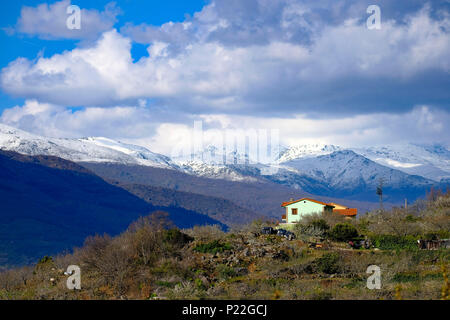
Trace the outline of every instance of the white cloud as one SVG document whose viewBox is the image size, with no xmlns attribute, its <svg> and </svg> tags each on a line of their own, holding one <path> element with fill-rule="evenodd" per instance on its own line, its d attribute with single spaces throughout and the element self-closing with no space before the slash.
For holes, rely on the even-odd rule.
<svg viewBox="0 0 450 320">
<path fill-rule="evenodd" d="M 74 137 L 89 135 L 109 137 L 144 144 L 154 151 L 170 154 L 173 145 L 188 138 L 195 119 L 202 118 L 205 124 L 207 139 L 214 140 L 218 130 L 271 128 L 280 129 L 282 144 L 318 142 L 346 145 L 367 145 L 397 142 L 442 142 L 448 145 L 450 115 L 448 109 L 450 77 L 450 30 L 448 14 L 436 19 L 428 6 L 410 13 L 399 21 L 383 17 L 382 30 L 367 30 L 365 22 L 355 18 L 361 10 L 365 14 L 364 5 L 345 6 L 332 2 L 329 13 L 312 24 L 316 15 L 313 6 L 321 12 L 330 2 L 320 1 L 306 5 L 293 1 L 282 2 L 262 1 L 235 1 L 228 8 L 223 1 L 214 1 L 193 18 L 182 23 L 168 23 L 160 27 L 129 25 L 121 30 L 122 34 L 113 29 L 103 33 L 94 43 L 47 58 L 39 57 L 33 60 L 18 58 L 1 71 L 0 84 L 6 93 L 28 99 L 24 106 L 17 106 L 4 112 L 0 121 L 44 135 Z M 132 41 L 148 43 L 148 56 L 134 63 L 131 55 Z M 56 7 L 43 5 L 42 9 L 42 28 L 49 28 L 50 18 Z M 30 30 L 38 30 L 40 37 L 46 33 L 45 29 L 34 28 L 28 18 Z M 93 29 L 100 30 L 109 24 L 93 23 Z M 92 21 L 104 21 L 97 12 Z M 353 13 L 344 20 L 343 9 Z M 83 106 L 82 110 L 65 109 L 73 106 Z M 51 37 L 67 37 L 55 33 Z M 233 11 L 234 5 L 243 10 Z M 254 7 L 256 2 L 264 6 Z"/>
<path fill-rule="evenodd" d="M 24 6 L 21 11 L 21 15 L 18 20 L 16 27 L 16 31 L 25 34 L 33 36 L 37 36 L 44 39 L 96 39 L 100 33 L 111 29 L 114 25 L 116 21 L 116 17 L 121 11 L 115 7 L 115 3 L 110 3 L 106 6 L 104 11 L 100 12 L 94 9 L 85 9 L 81 8 L 81 29 L 68 29 L 66 25 L 67 18 L 69 17 L 66 10 L 71 4 L 71 0 L 62 0 L 49 5 L 45 3 L 40 4 L 35 7 Z"/>
<path fill-rule="evenodd" d="M 45 136 L 58 137 L 104 136 L 114 138 L 133 138 L 145 136 L 151 136 L 154 132 L 156 124 L 154 122 L 157 118 L 152 116 L 145 107 L 137 106 L 120 106 L 108 108 L 101 108 L 95 107 L 79 109 L 70 109 L 52 104 L 42 103 L 35 100 L 27 100 L 23 106 L 16 106 L 4 111 L 0 118 L 0 122 L 28 131 Z"/>
<path fill-rule="evenodd" d="M 279 130 L 281 145 L 291 145 L 317 142 L 347 146 L 365 146 L 414 142 L 419 143 L 442 143 L 447 146 L 450 129 L 446 124 L 450 122 L 450 113 L 425 106 L 417 106 L 412 111 L 401 114 L 388 114 L 382 113 L 367 115 L 357 115 L 336 119 L 312 119 L 300 114 L 293 117 L 262 117 L 219 114 L 213 115 L 208 114 L 192 117 L 177 118 L 160 111 L 138 106 L 103 108 L 94 107 L 72 111 L 62 107 L 30 100 L 24 105 L 5 110 L 0 118 L 0 122 L 45 136 L 62 137 L 103 136 L 148 147 L 152 151 L 171 155 L 175 146 L 192 144 L 194 121 L 203 121 L 204 144 L 220 144 L 222 135 L 228 130 Z"/>
<path fill-rule="evenodd" d="M 274 40 L 268 43 L 229 47 L 217 42 L 194 41 L 176 54 L 171 54 L 167 42 L 155 41 L 148 49 L 150 55 L 134 63 L 131 54 L 131 40 L 114 30 L 106 32 L 93 46 L 86 48 L 77 48 L 49 58 L 40 57 L 35 61 L 19 58 L 1 71 L 1 86 L 7 93 L 65 106 L 82 105 L 90 106 L 126 104 L 142 98 L 150 98 L 171 109 L 182 109 L 193 112 L 245 113 L 320 112 L 339 109 L 345 113 L 371 112 L 393 108 L 389 101 L 396 96 L 403 104 L 395 105 L 394 109 L 404 111 L 411 108 L 413 104 L 422 103 L 435 99 L 427 90 L 414 90 L 423 86 L 425 74 L 434 72 L 432 78 L 437 84 L 425 81 L 442 95 L 441 104 L 448 92 L 445 88 L 450 70 L 450 35 L 446 31 L 448 20 L 435 20 L 430 17 L 429 9 L 425 8 L 406 19 L 403 25 L 385 20 L 380 31 L 367 30 L 364 26 L 353 21 L 334 26 L 325 27 L 310 46 L 292 42 Z M 380 91 L 384 96 L 380 102 Z"/>
</svg>

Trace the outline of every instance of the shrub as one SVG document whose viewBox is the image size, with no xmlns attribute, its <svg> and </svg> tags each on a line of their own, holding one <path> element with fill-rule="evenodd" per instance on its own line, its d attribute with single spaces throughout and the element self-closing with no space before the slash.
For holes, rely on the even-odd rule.
<svg viewBox="0 0 450 320">
<path fill-rule="evenodd" d="M 184 233 L 200 241 L 209 241 L 218 240 L 222 239 L 225 235 L 225 234 L 220 227 L 221 226 L 215 225 L 206 225 L 202 226 L 195 226 L 192 228 L 183 230 Z"/>
<path fill-rule="evenodd" d="M 327 231 L 331 228 L 330 227 L 324 219 L 320 219 L 312 221 L 310 225 L 313 227 L 326 232 Z"/>
<path fill-rule="evenodd" d="M 232 249 L 231 245 L 228 243 L 224 243 L 224 244 L 217 240 L 208 243 L 198 244 L 193 250 L 202 253 L 208 253 L 215 254 L 219 252 L 221 252 Z"/>
<path fill-rule="evenodd" d="M 236 276 L 236 271 L 232 268 L 223 264 L 221 264 L 217 266 L 217 271 L 220 278 L 224 279 L 228 279 L 233 277 Z"/>
<path fill-rule="evenodd" d="M 408 222 L 415 222 L 420 220 L 420 218 L 419 217 L 415 217 L 414 215 L 409 214 L 405 217 L 405 221 Z"/>
<path fill-rule="evenodd" d="M 297 223 L 299 224 L 296 224 L 293 231 L 298 239 L 308 241 L 312 238 L 322 238 L 326 237 L 326 230 L 322 229 L 320 225 L 317 226 L 312 224 L 304 225 L 306 224 Z"/>
<path fill-rule="evenodd" d="M 405 236 L 389 235 L 377 235 L 372 237 L 372 241 L 377 248 L 384 250 L 410 249 L 418 249 L 417 242 L 417 238 L 409 235 Z"/>
<path fill-rule="evenodd" d="M 314 213 L 302 216 L 300 219 L 299 223 L 305 225 L 312 225 L 315 223 L 324 226 L 323 221 L 330 227 L 334 227 L 336 224 L 341 223 L 345 223 L 345 216 L 342 215 L 338 213 L 328 213 L 321 212 L 323 213 Z M 317 222 L 318 221 L 319 221 L 322 220 L 323 222 Z"/>
<path fill-rule="evenodd" d="M 329 234 L 331 238 L 337 241 L 348 241 L 358 237 L 358 232 L 356 228 L 352 225 L 348 223 L 341 223 L 336 225 L 335 225 Z"/>
<path fill-rule="evenodd" d="M 38 263 L 38 264 L 42 264 L 53 263 L 53 258 L 49 256 L 45 256 L 39 260 Z"/>
<path fill-rule="evenodd" d="M 163 237 L 165 242 L 166 242 L 175 246 L 177 246 L 181 247 L 190 242 L 194 240 L 192 237 L 182 232 L 179 229 L 175 228 L 171 228 L 173 229 L 166 230 Z"/>
<path fill-rule="evenodd" d="M 423 238 L 426 240 L 438 240 L 439 238 L 439 236 L 437 232 L 429 232 L 425 234 L 424 234 Z"/>
<path fill-rule="evenodd" d="M 182 283 L 176 284 L 174 288 L 167 291 L 167 298 L 171 300 L 185 299 L 194 299 L 198 297 L 200 291 L 197 286 L 193 283 L 189 281 L 183 281 Z"/>
<path fill-rule="evenodd" d="M 339 264 L 338 266 L 339 259 L 339 255 L 336 253 L 327 253 L 313 261 L 313 268 L 320 272 L 322 272 L 328 274 L 334 274 L 338 272 L 339 270 Z"/>
<path fill-rule="evenodd" d="M 187 240 L 177 229 L 177 231 L 173 228 L 171 223 L 168 219 L 168 214 L 164 212 L 158 211 L 146 217 L 140 217 L 136 222 L 132 223 L 125 234 L 123 235 L 124 241 L 130 248 L 131 254 L 137 258 L 139 264 L 150 265 L 163 256 L 167 256 L 181 243 L 177 242 Z"/>
<path fill-rule="evenodd" d="M 403 272 L 403 273 L 396 273 L 392 279 L 393 282 L 410 282 L 417 281 L 421 278 L 420 277 L 418 273 L 407 272 Z"/>
<path fill-rule="evenodd" d="M 312 295 L 311 300 L 331 300 L 333 298 L 332 293 L 324 291 L 317 291 Z"/>
</svg>

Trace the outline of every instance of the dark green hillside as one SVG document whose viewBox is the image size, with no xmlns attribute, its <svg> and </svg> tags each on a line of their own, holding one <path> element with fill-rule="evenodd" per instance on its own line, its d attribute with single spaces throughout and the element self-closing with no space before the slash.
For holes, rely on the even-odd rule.
<svg viewBox="0 0 450 320">
<path fill-rule="evenodd" d="M 81 244 L 86 237 L 98 233 L 116 235 L 126 229 L 132 221 L 155 210 L 163 210 L 170 213 L 170 218 L 178 227 L 187 227 L 199 224 L 223 224 L 202 214 L 174 206 L 153 206 L 125 190 L 109 184 L 99 177 L 75 163 L 55 157 L 40 156 L 34 157 L 24 156 L 16 153 L 0 151 L 0 266 L 34 263 L 37 258 L 44 255 L 57 253 Z"/>
</svg>

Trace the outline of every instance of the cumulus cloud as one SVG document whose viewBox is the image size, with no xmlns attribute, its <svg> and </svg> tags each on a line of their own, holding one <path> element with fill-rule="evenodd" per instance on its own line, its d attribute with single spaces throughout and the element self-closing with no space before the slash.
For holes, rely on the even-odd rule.
<svg viewBox="0 0 450 320">
<path fill-rule="evenodd" d="M 338 110 L 339 115 L 376 112 L 404 112 L 419 104 L 430 104 L 448 109 L 450 77 L 450 39 L 448 18 L 434 19 L 430 5 L 403 17 L 403 21 L 383 20 L 382 30 L 367 30 L 364 22 L 351 18 L 339 21 L 337 11 L 354 12 L 361 5 L 345 6 L 332 5 L 329 15 L 332 22 L 327 24 L 323 18 L 318 22 L 319 27 L 297 18 L 309 12 L 315 17 L 314 4 L 311 8 L 299 1 L 276 2 L 259 0 L 244 4 L 240 1 L 231 3 L 239 9 L 234 16 L 220 0 L 204 7 L 194 20 L 178 24 L 171 23 L 158 28 L 142 29 L 141 34 L 149 36 L 148 56 L 134 63 L 130 53 L 132 39 L 113 30 L 104 33 L 95 44 L 87 48 L 79 48 L 48 58 L 41 57 L 33 61 L 20 57 L 1 71 L 1 85 L 4 91 L 13 95 L 60 105 L 110 106 L 133 103 L 139 99 L 150 98 L 156 105 L 191 113 L 234 113 L 267 115 L 305 113 L 335 117 Z M 217 32 L 242 27 L 250 35 L 253 31 L 251 24 L 267 36 L 264 41 L 246 41 L 242 39 L 231 45 Z M 309 35 L 309 41 L 299 41 L 290 28 Z M 267 29 L 266 20 L 279 27 L 273 36 Z M 270 15 L 273 9 L 280 14 L 274 16 Z M 359 13 L 365 17 L 365 10 Z"/>
<path fill-rule="evenodd" d="M 439 142 L 448 145 L 450 115 L 449 111 L 450 91 L 450 15 L 439 0 L 425 6 L 422 1 L 413 0 L 401 6 L 396 2 L 379 0 L 383 16 L 381 30 L 368 30 L 365 24 L 367 3 L 363 1 L 339 1 L 321 0 L 310 2 L 291 0 L 282 1 L 252 0 L 247 1 L 215 0 L 182 23 L 169 23 L 159 26 L 127 24 L 120 32 L 114 29 L 104 32 L 91 44 L 48 57 L 38 57 L 34 60 L 18 58 L 1 71 L 0 86 L 6 93 L 28 99 L 24 105 L 5 110 L 0 121 L 38 134 L 63 137 L 104 136 L 145 145 L 154 151 L 171 154 L 171 146 L 188 139 L 194 120 L 203 119 L 206 139 L 213 143 L 218 131 L 230 129 L 279 129 L 281 142 L 287 145 L 300 143 L 319 142 L 351 146 L 407 142 Z M 147 43 L 148 55 L 134 62 L 131 53 L 133 42 Z"/>
<path fill-rule="evenodd" d="M 66 10 L 71 4 L 71 0 L 62 0 L 49 5 L 45 3 L 40 4 L 35 7 L 24 6 L 22 10 L 16 26 L 15 31 L 24 34 L 32 36 L 37 36 L 43 39 L 96 39 L 101 33 L 111 29 L 116 22 L 116 18 L 120 11 L 113 2 L 106 5 L 104 11 L 100 11 L 93 9 L 81 9 L 81 29 L 68 29 L 66 25 L 67 18 L 69 17 Z"/>
</svg>

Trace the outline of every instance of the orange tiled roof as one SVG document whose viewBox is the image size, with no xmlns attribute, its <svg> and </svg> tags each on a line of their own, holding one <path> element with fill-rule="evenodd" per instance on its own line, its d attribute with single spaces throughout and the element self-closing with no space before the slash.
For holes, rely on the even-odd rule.
<svg viewBox="0 0 450 320">
<path fill-rule="evenodd" d="M 356 216 L 357 214 L 357 209 L 355 208 L 349 208 L 345 209 L 333 209 L 333 212 L 339 213 L 339 214 L 347 216 Z"/>
</svg>

